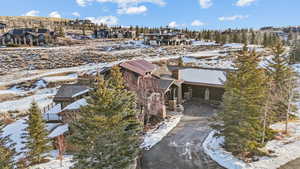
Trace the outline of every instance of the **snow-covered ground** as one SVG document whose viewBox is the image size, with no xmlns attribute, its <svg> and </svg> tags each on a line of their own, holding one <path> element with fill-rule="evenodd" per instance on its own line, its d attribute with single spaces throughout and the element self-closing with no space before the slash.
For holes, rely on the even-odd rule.
<svg viewBox="0 0 300 169">
<path fill-rule="evenodd" d="M 300 157 L 300 120 L 293 122 L 289 122 L 289 132 L 290 136 L 287 136 L 280 140 L 273 140 L 268 142 L 265 148 L 274 152 L 270 155 L 273 157 L 260 157 L 258 162 L 246 163 L 243 161 L 238 159 L 229 152 L 228 152 L 221 146 L 224 142 L 224 137 L 214 137 L 215 132 L 211 132 L 203 144 L 204 149 L 206 154 L 207 154 L 215 161 L 222 166 L 229 169 L 276 169 L 285 164 Z M 279 123 L 272 126 L 273 129 L 280 131 L 284 131 L 285 126 L 283 123 Z"/>
<path fill-rule="evenodd" d="M 140 147 L 146 150 L 149 150 L 158 143 L 174 128 L 175 128 L 180 121 L 182 116 L 182 113 L 174 113 L 176 112 L 172 113 L 171 118 L 164 121 L 158 125 L 158 128 L 148 131 L 144 137 L 144 140 Z"/>
<path fill-rule="evenodd" d="M 76 73 L 72 73 L 74 74 L 70 74 L 65 76 L 52 76 L 41 78 L 48 83 L 50 82 L 54 82 L 67 81 L 73 81 L 77 80 L 78 77 Z"/>
<path fill-rule="evenodd" d="M 31 96 L 25 97 L 15 100 L 0 102 L 0 113 L 11 111 L 15 111 L 17 110 L 22 112 L 28 110 L 32 102 L 35 101 L 41 109 L 52 103 L 52 99 L 58 90 L 55 88 L 50 88 L 48 89 L 44 89 L 38 90 L 35 94 Z"/>
<path fill-rule="evenodd" d="M 197 46 L 214 46 L 219 45 L 215 42 L 211 42 L 199 41 L 194 41 L 193 40 L 192 45 Z"/>
<path fill-rule="evenodd" d="M 217 56 L 211 55 L 214 56 L 208 59 L 200 59 L 187 56 L 188 57 L 183 57 L 183 59 L 184 63 L 188 64 L 189 63 L 195 64 L 197 66 L 204 68 L 224 69 L 233 69 L 233 63 L 231 59 L 226 58 L 222 58 L 222 59 Z"/>
<path fill-rule="evenodd" d="M 47 159 L 51 160 L 47 163 L 36 165 L 29 168 L 30 169 L 69 169 L 71 168 L 73 164 L 72 160 L 72 156 L 70 155 L 65 155 L 61 163 L 61 161 L 57 159 L 58 153 L 57 151 L 52 151 L 51 153 L 51 157 Z"/>
<path fill-rule="evenodd" d="M 67 68 L 63 68 L 47 70 L 41 70 L 21 71 L 17 72 L 14 74 L 2 76 L 0 78 L 0 86 L 7 86 L 16 84 L 32 80 L 36 80 L 40 79 L 54 75 L 64 73 L 72 73 L 76 72 L 77 73 L 94 70 L 98 70 L 105 67 L 110 67 L 125 61 L 129 61 L 126 59 L 121 60 L 107 63 L 91 64 L 80 66 Z M 148 61 L 156 61 L 168 59 L 173 59 L 181 57 L 180 55 L 173 55 L 161 56 L 157 55 L 159 56 L 143 56 L 131 59 L 129 60 L 138 59 L 144 59 Z"/>
<path fill-rule="evenodd" d="M 189 54 L 187 56 L 197 57 L 198 58 L 212 56 L 227 56 L 227 55 L 226 53 L 222 53 L 221 50 L 210 50 L 206 51 L 202 51 Z"/>
<path fill-rule="evenodd" d="M 22 136 L 27 126 L 27 124 L 25 124 L 25 118 L 18 120 L 6 126 L 3 130 L 3 136 L 9 136 L 12 141 L 16 144 L 15 146 L 17 154 L 18 153 L 21 153 L 15 158 L 18 159 L 24 157 L 24 152 L 23 147 L 24 149 L 24 143 L 22 142 L 26 141 Z M 50 131 L 52 130 L 60 124 L 57 123 L 46 124 L 46 129 Z"/>
</svg>

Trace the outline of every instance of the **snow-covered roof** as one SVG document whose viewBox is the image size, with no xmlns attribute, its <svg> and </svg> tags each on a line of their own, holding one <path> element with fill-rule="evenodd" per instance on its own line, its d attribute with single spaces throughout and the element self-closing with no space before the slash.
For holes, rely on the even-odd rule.
<svg viewBox="0 0 300 169">
<path fill-rule="evenodd" d="M 62 111 L 61 106 L 61 104 L 58 104 L 56 105 L 49 110 L 43 114 L 44 119 L 47 121 L 56 121 L 61 120 L 61 117 L 57 114 L 60 113 Z"/>
<path fill-rule="evenodd" d="M 50 138 L 54 138 L 63 134 L 69 130 L 69 126 L 70 125 L 67 124 L 59 126 L 52 131 L 48 136 Z"/>
<path fill-rule="evenodd" d="M 61 104 L 58 104 L 56 105 L 46 112 L 44 113 L 47 114 L 56 114 L 60 112 L 61 112 L 62 108 L 61 110 Z"/>
<path fill-rule="evenodd" d="M 69 105 L 62 110 L 76 110 L 81 108 L 79 107 L 86 106 L 87 105 L 87 101 L 85 98 L 78 100 Z"/>
<path fill-rule="evenodd" d="M 87 89 L 85 90 L 84 90 L 73 95 L 72 94 L 72 98 L 82 95 L 89 92 L 90 90 L 91 89 Z"/>
<path fill-rule="evenodd" d="M 180 70 L 181 79 L 186 83 L 198 83 L 210 85 L 218 85 L 222 86 L 226 80 L 226 75 L 224 71 L 218 70 L 199 69 L 193 68 L 187 68 L 189 69 L 184 69 Z"/>
</svg>

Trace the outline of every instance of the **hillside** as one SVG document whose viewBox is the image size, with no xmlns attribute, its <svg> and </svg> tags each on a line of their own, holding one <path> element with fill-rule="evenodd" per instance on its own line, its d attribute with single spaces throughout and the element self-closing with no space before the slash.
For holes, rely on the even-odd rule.
<svg viewBox="0 0 300 169">
<path fill-rule="evenodd" d="M 7 29 L 17 28 L 26 27 L 39 27 L 41 26 L 46 27 L 52 29 L 56 26 L 67 23 L 67 22 L 71 20 L 68 19 L 58 18 L 40 17 L 24 16 L 0 16 L 0 23 L 3 23 L 7 25 Z"/>
</svg>

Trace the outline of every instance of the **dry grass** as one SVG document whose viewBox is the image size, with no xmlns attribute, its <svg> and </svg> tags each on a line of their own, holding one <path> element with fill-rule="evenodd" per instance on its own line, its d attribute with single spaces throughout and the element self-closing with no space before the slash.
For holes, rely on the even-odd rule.
<svg viewBox="0 0 300 169">
<path fill-rule="evenodd" d="M 3 94 L 1 95 L 0 96 L 0 102 L 2 102 L 15 99 L 16 97 L 17 99 L 17 96 L 13 94 Z"/>
<path fill-rule="evenodd" d="M 61 76 L 66 76 L 73 73 L 77 73 L 75 72 L 64 72 L 66 73 L 62 73 L 52 74 L 44 77 L 48 77 Z"/>
</svg>

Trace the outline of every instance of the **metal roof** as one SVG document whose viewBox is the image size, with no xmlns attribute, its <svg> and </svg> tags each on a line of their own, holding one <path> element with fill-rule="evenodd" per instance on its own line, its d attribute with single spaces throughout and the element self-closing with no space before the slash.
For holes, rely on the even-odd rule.
<svg viewBox="0 0 300 169">
<path fill-rule="evenodd" d="M 145 75 L 147 73 L 151 72 L 155 69 L 155 65 L 145 60 L 132 60 L 134 61 L 129 61 L 121 63 L 120 66 L 123 68 L 139 74 L 141 75 Z"/>
<path fill-rule="evenodd" d="M 61 86 L 56 95 L 55 96 L 54 101 L 55 99 L 68 98 L 74 98 L 72 97 L 77 96 L 85 94 L 88 92 L 89 92 L 90 88 L 88 88 L 88 87 L 84 85 L 72 84 L 66 84 L 62 86 Z"/>
</svg>

